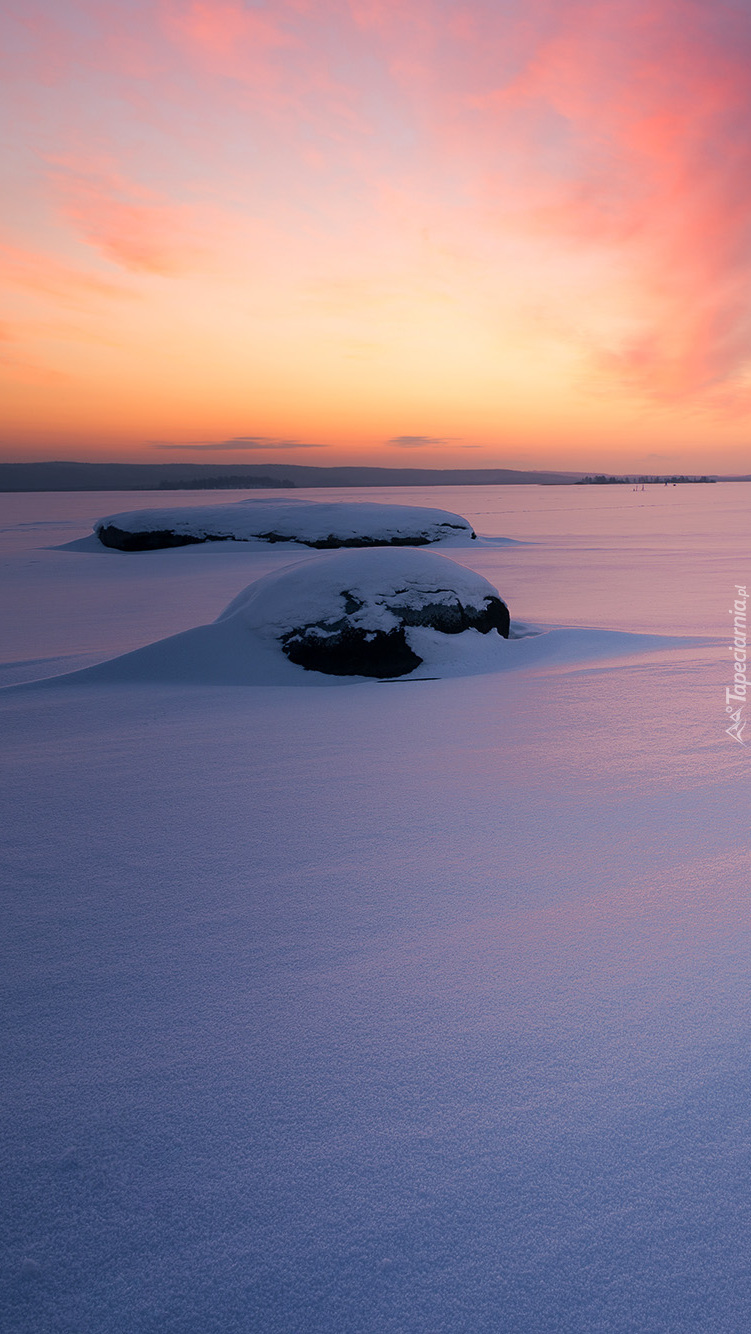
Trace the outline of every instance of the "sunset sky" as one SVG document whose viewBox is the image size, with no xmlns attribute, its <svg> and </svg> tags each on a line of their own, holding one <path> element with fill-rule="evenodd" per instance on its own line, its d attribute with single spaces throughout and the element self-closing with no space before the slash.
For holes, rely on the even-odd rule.
<svg viewBox="0 0 751 1334">
<path fill-rule="evenodd" d="M 3 305 L 0 328 L 2 458 L 335 463 L 470 467 L 498 466 L 751 472 L 751 9 L 746 3 L 679 0 L 281 0 L 27 0 L 0 19 L 7 106 L 1 160 Z"/>
</svg>

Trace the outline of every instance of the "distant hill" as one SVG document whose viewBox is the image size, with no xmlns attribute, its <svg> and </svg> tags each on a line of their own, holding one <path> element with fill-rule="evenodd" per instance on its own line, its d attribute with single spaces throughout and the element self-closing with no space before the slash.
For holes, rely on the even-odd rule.
<svg viewBox="0 0 751 1334">
<path fill-rule="evenodd" d="M 92 491 L 242 488 L 297 487 L 363 487 L 519 484 L 564 485 L 577 483 L 585 474 L 500 469 L 448 470 L 346 466 L 342 467 L 318 467 L 292 464 L 232 465 L 202 464 L 145 464 L 52 461 L 25 463 L 0 463 L 0 492 L 40 491 Z"/>
</svg>

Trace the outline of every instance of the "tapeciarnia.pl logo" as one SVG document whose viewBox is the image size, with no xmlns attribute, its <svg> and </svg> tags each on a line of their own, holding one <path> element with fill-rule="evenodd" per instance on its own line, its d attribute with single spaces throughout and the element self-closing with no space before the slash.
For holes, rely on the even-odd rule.
<svg viewBox="0 0 751 1334">
<path fill-rule="evenodd" d="M 734 585 L 736 597 L 729 611 L 733 619 L 733 643 L 727 647 L 733 655 L 734 676 L 732 690 L 726 687 L 726 714 L 730 715 L 732 725 L 726 729 L 726 733 L 740 743 L 744 745 L 743 732 L 747 721 L 743 719 L 743 708 L 746 702 L 748 682 L 746 674 L 747 662 L 747 625 L 746 612 L 748 597 L 746 585 Z"/>
</svg>

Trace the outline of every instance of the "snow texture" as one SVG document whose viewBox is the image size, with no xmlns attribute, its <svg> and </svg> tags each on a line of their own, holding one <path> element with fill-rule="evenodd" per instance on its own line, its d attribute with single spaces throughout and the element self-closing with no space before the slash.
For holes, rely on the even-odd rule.
<svg viewBox="0 0 751 1334">
<path fill-rule="evenodd" d="M 440 542 L 466 542 L 475 536 L 470 524 L 461 516 L 437 509 L 366 502 L 347 503 L 261 498 L 220 505 L 140 510 L 113 515 L 97 520 L 93 529 L 104 545 L 124 550 L 146 550 L 224 540 L 272 543 L 291 543 L 316 548 L 425 545 Z"/>
<path fill-rule="evenodd" d="M 531 540 L 528 546 L 465 545 L 450 555 L 506 593 L 515 615 L 544 632 L 521 638 L 413 629 L 443 644 L 415 675 L 381 684 L 306 673 L 243 619 L 243 611 L 212 621 L 239 591 L 291 564 L 290 550 L 227 544 L 127 558 L 78 546 L 97 512 L 163 497 L 0 496 L 1 610 L 8 681 L 53 678 L 1 691 L 4 862 L 0 956 L 1 1050 L 0 1329 L 17 1334 L 744 1334 L 751 1329 L 749 1075 L 751 919 L 748 908 L 749 749 L 724 735 L 730 593 L 749 576 L 737 552 L 748 523 L 748 488 L 716 485 L 637 494 L 617 488 L 465 488 L 445 495 L 483 533 Z M 104 655 L 111 660 L 72 675 L 69 669 Z"/>
</svg>

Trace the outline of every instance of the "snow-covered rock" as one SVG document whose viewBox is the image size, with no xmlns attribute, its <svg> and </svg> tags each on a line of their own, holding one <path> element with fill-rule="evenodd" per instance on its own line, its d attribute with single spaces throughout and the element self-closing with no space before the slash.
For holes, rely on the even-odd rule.
<svg viewBox="0 0 751 1334">
<path fill-rule="evenodd" d="M 239 620 L 251 631 L 278 642 L 288 659 L 304 668 L 333 675 L 396 677 L 412 672 L 423 662 L 418 643 L 426 628 L 446 636 L 470 631 L 509 637 L 509 613 L 496 588 L 478 574 L 438 554 L 419 551 L 381 551 L 332 552 L 270 574 L 253 583 L 235 598 L 218 620 Z"/>
<path fill-rule="evenodd" d="M 326 502 L 256 498 L 228 504 L 140 510 L 105 517 L 96 522 L 93 530 L 104 545 L 126 551 L 152 550 L 213 541 L 233 541 L 298 544 L 316 548 L 391 546 L 420 546 L 454 539 L 463 543 L 476 536 L 466 518 L 443 510 L 420 507 L 359 502 Z"/>
</svg>

